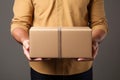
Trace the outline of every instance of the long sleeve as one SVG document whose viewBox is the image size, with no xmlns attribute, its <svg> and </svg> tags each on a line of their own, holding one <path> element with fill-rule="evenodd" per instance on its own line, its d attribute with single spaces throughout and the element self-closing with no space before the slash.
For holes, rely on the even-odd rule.
<svg viewBox="0 0 120 80">
<path fill-rule="evenodd" d="M 33 6 L 31 0 L 15 0 L 13 8 L 14 16 L 11 23 L 11 32 L 16 28 L 21 28 L 25 30 L 25 31 L 29 31 L 28 30 L 32 24 L 33 10 Z"/>
<path fill-rule="evenodd" d="M 15 28 L 21 28 L 25 30 L 26 31 L 28 31 L 31 26 L 38 27 L 60 27 L 77 27 L 75 26 L 84 27 L 82 26 L 87 27 L 89 23 L 91 28 L 94 30 L 97 29 L 101 29 L 107 32 L 107 23 L 104 10 L 104 1 L 102 0 L 15 0 L 14 6 L 13 8 L 14 12 L 14 16 L 12 20 L 11 29 L 12 32 Z M 32 61 L 31 63 L 30 61 L 30 67 L 31 67 L 36 71 L 44 74 L 57 75 L 69 75 L 82 73 L 87 71 L 92 67 L 93 61 L 83 61 L 85 62 L 74 60 L 76 59 L 58 59 L 44 60 L 36 62 Z M 89 1 L 93 1 L 91 2 L 89 4 Z M 88 16 L 89 14 L 89 18 L 88 20 Z M 90 4 L 89 6 L 87 5 Z M 88 21 L 89 19 L 89 22 Z"/>
<path fill-rule="evenodd" d="M 105 31 L 107 34 L 108 30 L 108 27 L 106 18 L 104 8 L 104 0 L 91 0 L 89 11 L 90 14 L 89 15 L 90 20 L 89 18 L 90 22 L 89 20 L 90 23 L 90 27 L 93 29 L 91 30 L 100 29 L 101 29 Z"/>
</svg>

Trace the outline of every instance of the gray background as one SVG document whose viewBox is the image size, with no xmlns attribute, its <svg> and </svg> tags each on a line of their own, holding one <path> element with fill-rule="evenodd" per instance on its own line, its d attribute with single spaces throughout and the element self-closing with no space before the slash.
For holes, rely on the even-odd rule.
<svg viewBox="0 0 120 80">
<path fill-rule="evenodd" d="M 10 32 L 10 21 L 13 15 L 12 11 L 13 1 L 14 0 L 0 0 L 0 80 L 30 80 L 29 70 L 29 66 L 27 62 L 27 60 L 23 54 L 21 44 L 20 46 L 17 42 L 16 44 L 15 40 L 11 37 Z M 118 8 L 120 7 L 119 2 L 120 4 L 120 0 L 105 0 L 106 18 L 107 16 L 109 27 L 109 31 L 108 35 L 101 45 L 100 46 L 99 54 L 94 62 L 94 80 L 120 80 L 120 73 L 119 75 L 120 69 L 120 62 L 119 64 L 120 58 L 120 32 L 119 34 L 120 26 L 120 11 Z"/>
</svg>

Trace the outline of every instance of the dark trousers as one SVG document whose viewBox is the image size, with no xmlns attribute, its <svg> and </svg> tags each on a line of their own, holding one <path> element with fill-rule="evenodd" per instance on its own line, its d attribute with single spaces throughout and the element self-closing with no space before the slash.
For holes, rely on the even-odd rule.
<svg viewBox="0 0 120 80">
<path fill-rule="evenodd" d="M 89 70 L 83 73 L 72 75 L 52 75 L 42 74 L 35 71 L 31 68 L 31 80 L 93 80 L 92 77 L 93 77 L 92 72 L 92 68 Z"/>
</svg>

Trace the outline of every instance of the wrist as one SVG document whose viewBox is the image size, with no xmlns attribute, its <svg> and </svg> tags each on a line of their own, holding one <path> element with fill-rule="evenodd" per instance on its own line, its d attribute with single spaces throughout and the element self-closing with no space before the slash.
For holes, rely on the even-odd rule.
<svg viewBox="0 0 120 80">
<path fill-rule="evenodd" d="M 93 42 L 97 42 L 99 44 L 102 42 L 106 34 L 103 30 L 99 29 L 97 30 L 93 30 L 92 32 L 92 36 Z"/>
<path fill-rule="evenodd" d="M 22 43 L 23 45 L 29 42 L 29 39 L 26 39 L 22 40 Z"/>
<path fill-rule="evenodd" d="M 97 43 L 99 44 L 103 41 L 101 39 L 95 39 L 94 38 L 93 43 Z"/>
</svg>

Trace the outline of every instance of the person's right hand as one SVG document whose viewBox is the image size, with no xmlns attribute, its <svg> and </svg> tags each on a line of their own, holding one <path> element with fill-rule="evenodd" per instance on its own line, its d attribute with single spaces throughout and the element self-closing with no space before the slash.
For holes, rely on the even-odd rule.
<svg viewBox="0 0 120 80">
<path fill-rule="evenodd" d="M 23 43 L 23 49 L 24 53 L 28 60 L 31 60 L 29 61 L 33 60 L 38 61 L 43 59 L 41 58 L 37 58 L 31 59 L 30 56 L 29 48 L 30 50 L 29 40 L 24 40 Z"/>
</svg>

